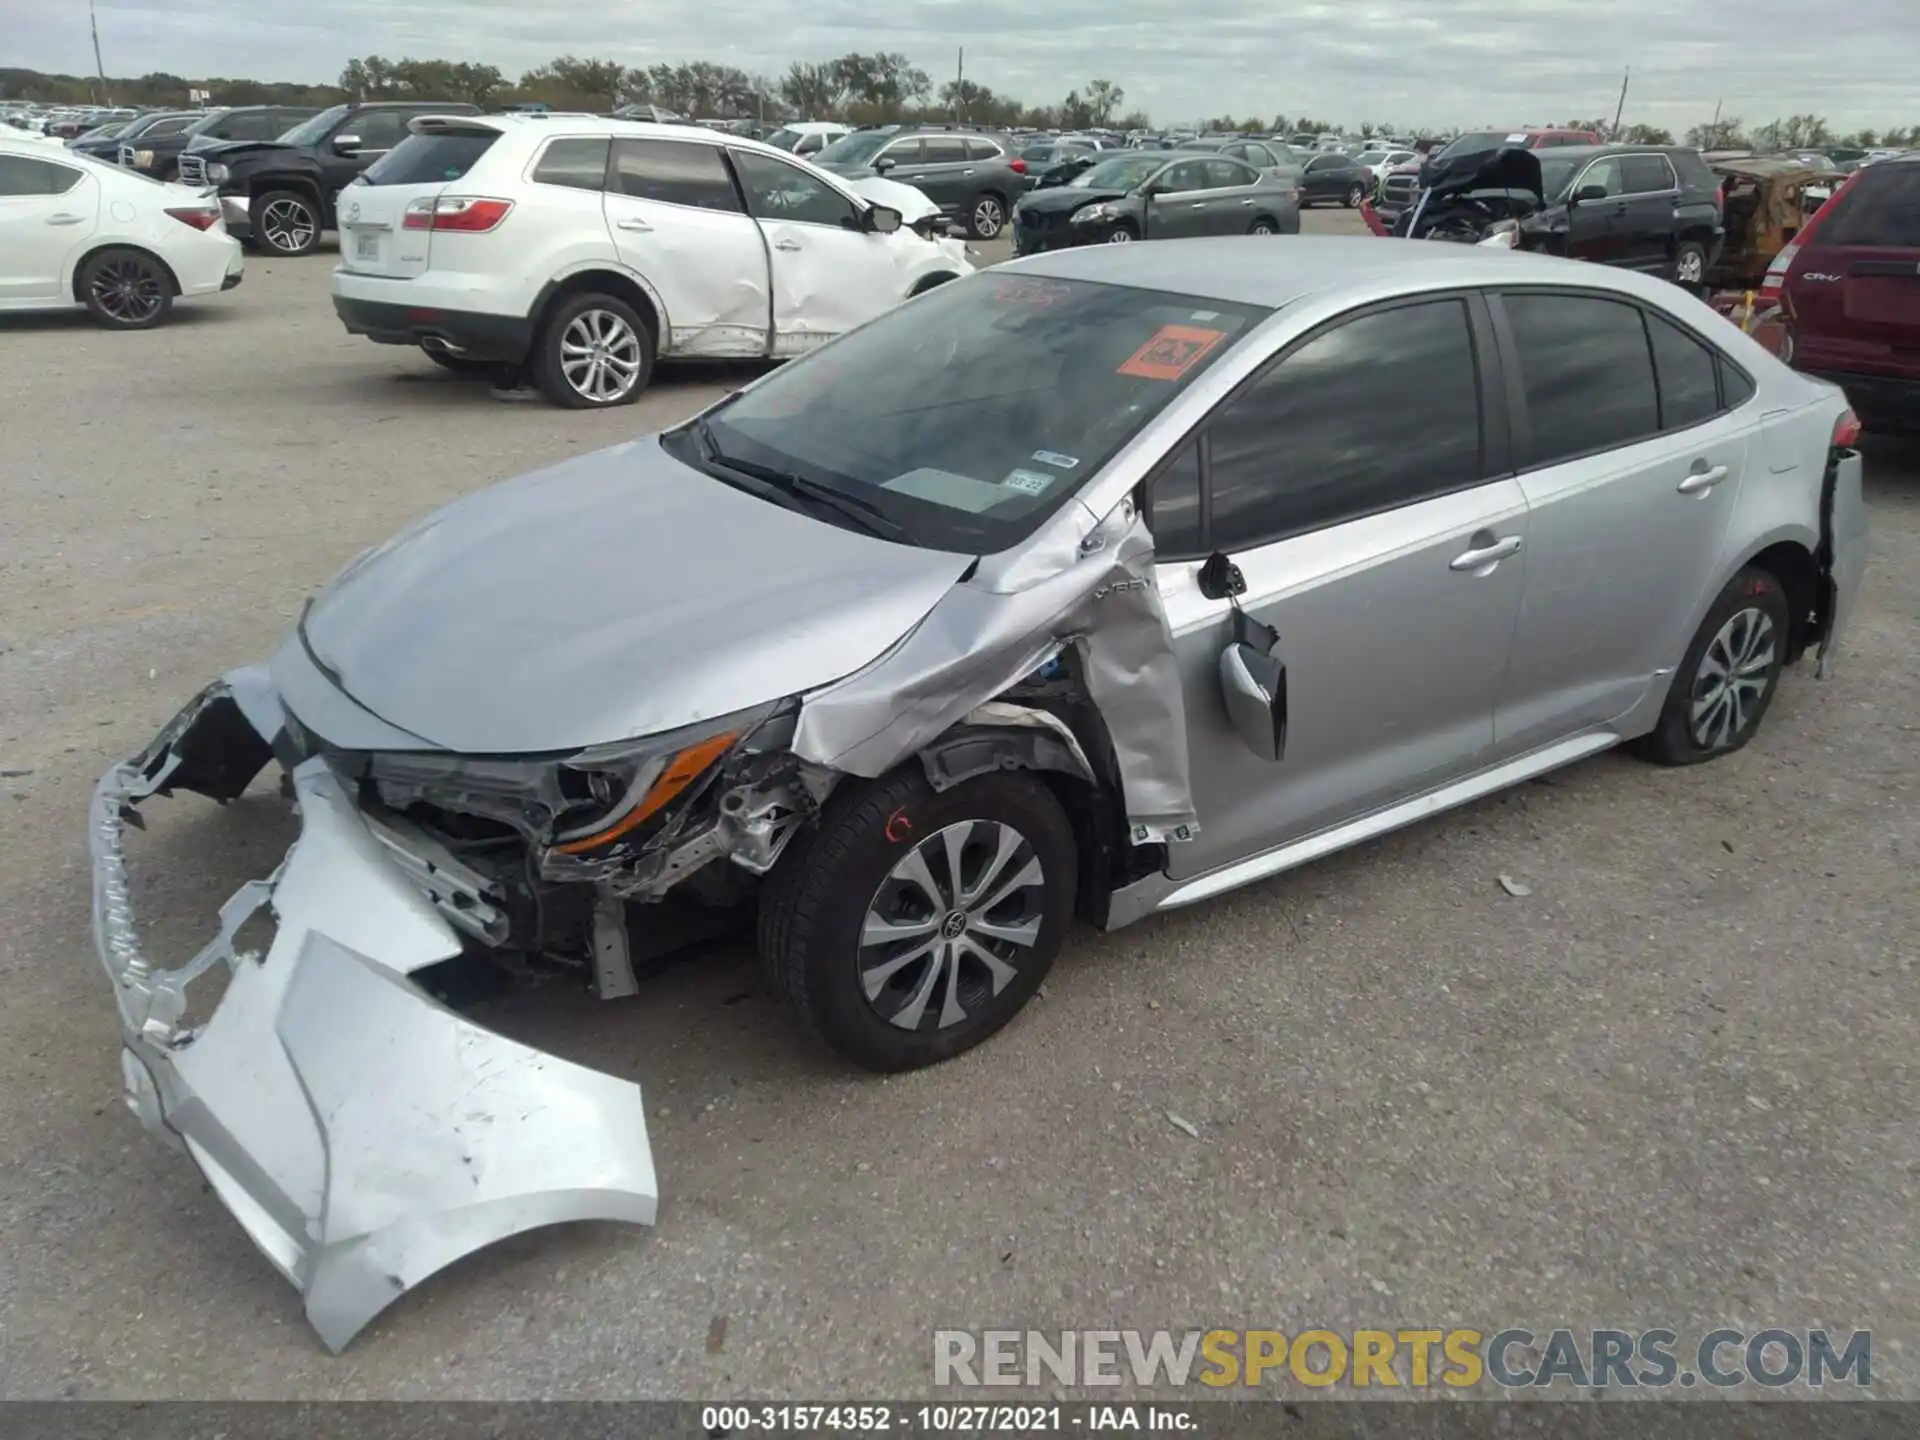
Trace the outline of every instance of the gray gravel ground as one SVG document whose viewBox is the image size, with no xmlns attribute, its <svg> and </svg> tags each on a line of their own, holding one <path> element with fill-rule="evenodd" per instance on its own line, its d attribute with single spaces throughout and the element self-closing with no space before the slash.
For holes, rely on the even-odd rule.
<svg viewBox="0 0 1920 1440">
<path fill-rule="evenodd" d="M 83 814 L 90 785 L 213 674 L 266 653 L 305 596 L 351 555 L 424 510 L 490 482 L 670 421 L 710 397 L 727 374 L 670 372 L 637 409 L 591 416 L 499 402 L 414 355 L 347 338 L 331 315 L 325 259 L 251 262 L 244 287 L 151 335 L 107 336 L 76 320 L 0 323 L 0 1156 L 0 1393 L 16 1397 L 908 1396 L 929 1389 L 934 1327 L 1552 1326 L 1872 1328 L 1877 1392 L 1914 1395 L 1920 1333 L 1920 1146 L 1913 1123 L 1920 842 L 1914 757 L 1920 726 L 1920 448 L 1874 447 L 1868 476 L 1877 555 L 1836 679 L 1791 673 L 1760 738 L 1727 762 L 1671 773 L 1610 756 L 1201 908 L 1070 943 L 1042 1001 L 989 1046 L 936 1071 L 887 1080 L 849 1073 L 796 1043 L 738 949 L 672 970 L 626 1004 L 541 992 L 494 1017 L 502 1027 L 645 1084 L 665 1197 L 656 1231 L 590 1226 L 519 1239 L 458 1267 L 396 1306 L 339 1358 L 323 1352 L 280 1282 L 184 1161 L 144 1137 L 120 1106 L 112 1007 L 88 945 Z M 157 946 L 179 954 L 237 882 L 274 864 L 285 823 L 265 801 L 222 812 L 191 800 L 160 807 L 137 849 Z"/>
</svg>

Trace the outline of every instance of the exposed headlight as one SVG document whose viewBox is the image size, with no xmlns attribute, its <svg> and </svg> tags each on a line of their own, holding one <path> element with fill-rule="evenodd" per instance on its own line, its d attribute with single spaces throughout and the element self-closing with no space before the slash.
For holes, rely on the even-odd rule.
<svg viewBox="0 0 1920 1440">
<path fill-rule="evenodd" d="M 133 154 L 133 163 L 136 168 L 151 168 L 154 161 L 154 152 L 150 150 L 136 150 Z"/>
<path fill-rule="evenodd" d="M 226 183 L 231 177 L 231 171 L 227 165 L 217 162 L 210 162 L 205 167 L 205 174 L 208 181 L 215 184 Z"/>
<path fill-rule="evenodd" d="M 1073 223 L 1092 222 L 1105 222 L 1114 218 L 1115 213 L 1109 204 L 1100 203 L 1085 208 L 1075 213 L 1072 218 Z"/>
</svg>

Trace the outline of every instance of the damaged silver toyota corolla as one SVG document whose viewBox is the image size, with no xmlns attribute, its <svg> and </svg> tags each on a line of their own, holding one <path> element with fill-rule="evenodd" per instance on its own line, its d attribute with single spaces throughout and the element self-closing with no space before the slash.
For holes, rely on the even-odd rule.
<svg viewBox="0 0 1920 1440">
<path fill-rule="evenodd" d="M 363 555 L 314 599 L 275 656 L 214 683 L 99 787 L 92 816 L 96 936 L 121 1009 L 127 1099 L 148 1127 L 181 1143 L 336 1348 L 424 1276 L 501 1236 L 581 1217 L 652 1223 L 658 1194 L 638 1086 L 522 1047 L 461 1017 L 435 979 L 453 965 L 570 972 L 608 998 L 633 993 L 635 961 L 687 914 L 756 912 L 770 980 L 805 1027 L 860 1065 L 887 1071 L 943 1060 L 992 1035 L 1036 992 L 1075 913 L 1106 929 L 1264 877 L 1624 741 L 1662 763 L 1703 761 L 1740 749 L 1762 719 L 1784 665 L 1815 644 L 1828 657 L 1864 565 L 1857 429 L 1838 390 L 1792 373 L 1706 309 L 1650 277 L 1531 256 L 1345 241 L 1255 239 L 1067 251 L 939 288 L 722 402 L 688 425 L 470 495 Z M 122 835 L 148 798 L 184 790 L 232 802 L 276 761 L 300 812 L 300 836 L 275 874 L 236 893 L 207 949 L 173 970 L 142 953 Z M 263 955 L 237 937 L 264 906 L 277 926 Z M 189 991 L 226 978 L 205 1023 L 189 1023 Z"/>
</svg>

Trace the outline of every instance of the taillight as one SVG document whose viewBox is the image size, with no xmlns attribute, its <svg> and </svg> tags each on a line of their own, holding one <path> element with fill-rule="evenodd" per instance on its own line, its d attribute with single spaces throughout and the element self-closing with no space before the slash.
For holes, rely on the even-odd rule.
<svg viewBox="0 0 1920 1440">
<path fill-rule="evenodd" d="M 1850 450 L 1856 446 L 1862 433 L 1861 422 L 1852 410 L 1848 409 L 1837 420 L 1832 433 L 1831 445 L 1834 450 Z"/>
<path fill-rule="evenodd" d="M 1028 168 L 1026 162 L 1022 159 L 1017 157 L 1010 160 L 1009 165 L 1012 170 L 1017 174 L 1024 175 L 1028 173 Z"/>
<path fill-rule="evenodd" d="M 500 199 L 465 197 L 423 197 L 409 203 L 404 214 L 403 228 L 407 230 L 470 233 L 485 233 L 496 229 L 512 210 L 514 202 Z"/>
<path fill-rule="evenodd" d="M 1782 298 L 1783 288 L 1800 247 L 1798 242 L 1790 242 L 1782 247 L 1768 267 L 1759 292 L 1759 301 L 1763 303 L 1779 304 Z"/>
<path fill-rule="evenodd" d="M 165 211 L 171 217 L 200 231 L 208 231 L 220 220 L 220 213 L 213 209 L 170 208 Z"/>
<path fill-rule="evenodd" d="M 1724 218 L 1726 194 L 1724 181 L 1716 187 L 1715 198 L 1716 211 Z"/>
</svg>

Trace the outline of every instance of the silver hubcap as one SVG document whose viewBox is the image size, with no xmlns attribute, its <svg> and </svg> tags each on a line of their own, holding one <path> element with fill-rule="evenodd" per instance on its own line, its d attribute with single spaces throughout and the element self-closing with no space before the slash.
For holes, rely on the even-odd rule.
<svg viewBox="0 0 1920 1440">
<path fill-rule="evenodd" d="M 96 271 L 89 287 L 91 295 L 101 312 L 121 323 L 136 324 L 151 320 L 162 308 L 166 291 L 162 279 L 153 267 L 143 260 L 128 256 L 110 261 Z"/>
<path fill-rule="evenodd" d="M 1108 235 L 1108 243 L 1130 243 L 1134 238 L 1131 232 L 1125 229 L 1116 229 Z"/>
<path fill-rule="evenodd" d="M 1702 278 L 1704 267 L 1704 260 L 1699 252 L 1688 250 L 1680 255 L 1677 266 L 1677 278 L 1684 283 L 1698 283 Z"/>
<path fill-rule="evenodd" d="M 947 827 L 923 841 L 897 863 L 875 893 L 864 918 L 858 962 L 864 995 L 879 1017 L 904 1030 L 931 1032 L 958 1026 L 1004 991 L 1031 957 L 1042 925 L 1046 878 L 1037 853 L 1021 833 L 1000 822 L 968 821 Z"/>
<path fill-rule="evenodd" d="M 989 198 L 984 198 L 977 203 L 975 215 L 976 228 L 985 238 L 997 234 L 1004 222 L 1002 208 L 996 200 Z"/>
<path fill-rule="evenodd" d="M 1766 692 L 1776 652 L 1774 624 L 1768 615 L 1755 607 L 1735 612 L 1716 634 L 1703 655 L 1693 687 L 1690 721 L 1692 740 L 1704 750 L 1727 748 L 1746 732 Z"/>
<path fill-rule="evenodd" d="M 261 220 L 262 233 L 275 248 L 285 251 L 302 250 L 311 243 L 316 233 L 314 217 L 306 207 L 295 201 L 277 200 L 265 206 Z"/>
<path fill-rule="evenodd" d="M 624 398 L 635 386 L 640 376 L 642 351 L 639 337 L 622 317 L 612 312 L 597 309 L 584 312 L 570 322 L 561 338 L 561 369 L 569 385 L 582 396 L 601 404 Z"/>
<path fill-rule="evenodd" d="M 1252 229 L 1251 233 L 1255 235 L 1264 236 L 1274 233 L 1272 227 L 1264 221 L 1256 222 Z"/>
</svg>

